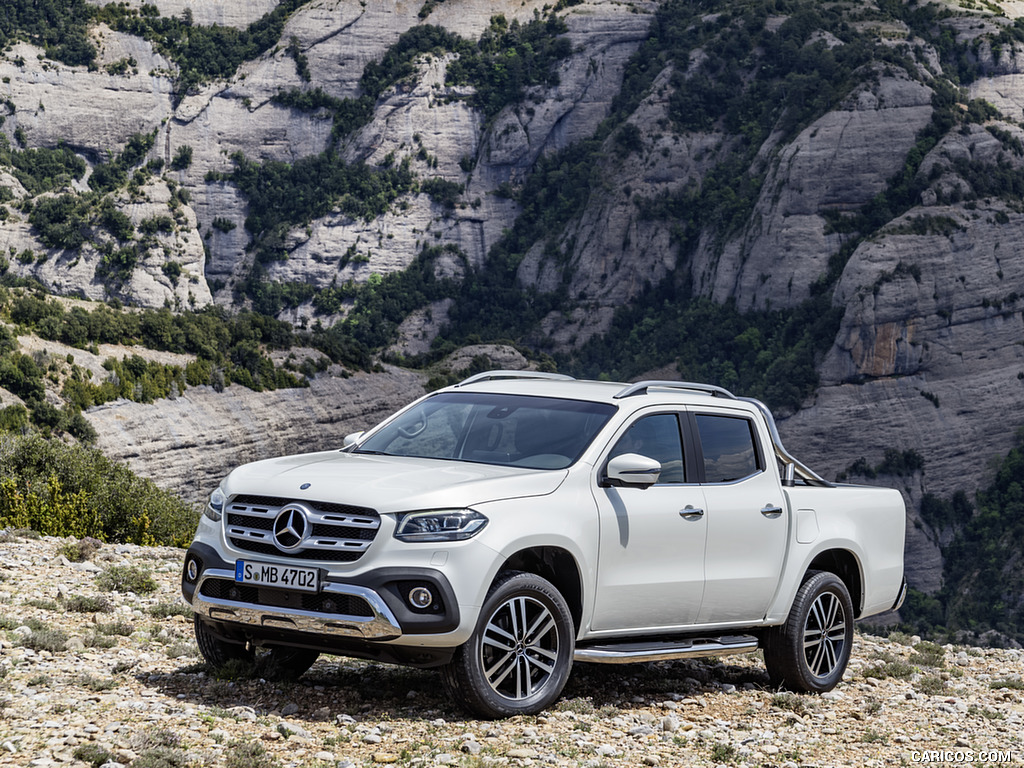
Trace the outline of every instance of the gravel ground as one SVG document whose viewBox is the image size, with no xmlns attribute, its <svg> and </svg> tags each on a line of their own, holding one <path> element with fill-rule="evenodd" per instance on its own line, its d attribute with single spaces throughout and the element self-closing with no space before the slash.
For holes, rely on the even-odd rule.
<svg viewBox="0 0 1024 768">
<path fill-rule="evenodd" d="M 437 674 L 324 655 L 297 684 L 281 684 L 207 668 L 199 657 L 177 589 L 182 550 L 106 544 L 81 563 L 67 559 L 77 551 L 74 541 L 6 533 L 0 533 L 0 766 L 86 766 L 270 768 L 344 768 L 391 764 L 402 766 L 583 766 L 594 768 L 654 766 L 888 766 L 936 763 L 1024 764 L 1024 653 L 1018 650 L 941 646 L 907 637 L 885 639 L 858 633 L 847 677 L 833 692 L 820 696 L 797 696 L 770 690 L 758 655 L 625 666 L 577 665 L 560 703 L 540 716 L 487 722 L 468 718 L 445 699 Z M 139 574 L 152 573 L 154 591 L 127 591 Z"/>
</svg>

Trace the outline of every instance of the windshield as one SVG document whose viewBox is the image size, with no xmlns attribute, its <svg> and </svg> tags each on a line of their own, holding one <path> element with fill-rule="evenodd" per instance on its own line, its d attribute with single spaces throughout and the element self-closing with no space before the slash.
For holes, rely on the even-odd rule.
<svg viewBox="0 0 1024 768">
<path fill-rule="evenodd" d="M 368 438 L 353 452 L 428 458 L 446 459 L 538 469 L 562 469 L 574 463 L 615 411 L 615 407 L 607 404 L 552 398 L 473 393 L 443 393 L 421 402 Z"/>
</svg>

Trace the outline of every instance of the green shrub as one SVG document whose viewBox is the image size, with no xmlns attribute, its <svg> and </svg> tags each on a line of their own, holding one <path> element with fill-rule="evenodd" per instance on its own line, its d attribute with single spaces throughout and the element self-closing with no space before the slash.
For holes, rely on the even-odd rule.
<svg viewBox="0 0 1024 768">
<path fill-rule="evenodd" d="M 571 54 L 572 46 L 568 38 L 562 35 L 569 29 L 564 21 L 553 13 L 522 24 L 515 20 L 509 23 L 503 15 L 495 15 L 476 45 L 468 50 L 459 50 L 460 57 L 449 64 L 446 75 L 447 84 L 470 84 L 474 86 L 474 93 L 469 101 L 489 119 L 506 106 L 521 101 L 527 88 L 533 86 L 556 86 L 559 81 L 556 64 Z"/>
<path fill-rule="evenodd" d="M 915 683 L 915 689 L 919 692 L 929 695 L 936 696 L 944 694 L 947 690 L 946 684 L 939 675 L 927 675 L 922 677 Z"/>
<path fill-rule="evenodd" d="M 188 145 L 179 145 L 169 166 L 174 170 L 181 171 L 187 169 L 192 164 L 193 151 L 192 147 Z"/>
<path fill-rule="evenodd" d="M 150 217 L 139 223 L 139 230 L 145 234 L 151 235 L 160 232 L 169 233 L 174 231 L 175 226 L 174 221 L 170 216 L 164 215 Z"/>
<path fill-rule="evenodd" d="M 129 240 L 134 236 L 135 228 L 126 214 L 114 207 L 113 203 L 108 197 L 100 208 L 99 223 L 112 235 L 117 239 L 123 241 Z"/>
<path fill-rule="evenodd" d="M 65 194 L 55 197 L 45 197 L 38 200 L 29 215 L 29 220 L 43 242 L 49 247 L 75 251 L 87 240 L 90 233 L 90 214 L 88 202 L 77 194 Z"/>
<path fill-rule="evenodd" d="M 864 678 L 872 677 L 882 679 L 889 677 L 900 679 L 906 679 L 912 676 L 917 671 L 915 666 L 902 658 L 883 653 L 878 655 L 876 663 L 862 670 L 862 674 Z"/>
<path fill-rule="evenodd" d="M 456 206 L 459 196 L 464 192 L 464 185 L 438 177 L 422 180 L 420 187 L 421 191 L 426 194 L 435 202 L 450 210 Z"/>
<path fill-rule="evenodd" d="M 66 633 L 59 629 L 46 626 L 36 626 L 31 634 L 22 639 L 21 643 L 22 647 L 28 648 L 39 651 L 60 652 L 65 650 L 68 637 Z"/>
<path fill-rule="evenodd" d="M 131 635 L 135 630 L 134 625 L 129 622 L 123 621 L 117 621 L 110 623 L 98 623 L 95 627 L 96 632 L 105 635 L 126 637 Z"/>
<path fill-rule="evenodd" d="M 137 566 L 126 566 L 114 565 L 96 577 L 97 587 L 104 591 L 130 592 L 140 595 L 149 594 L 158 590 L 159 586 L 149 571 Z"/>
<path fill-rule="evenodd" d="M 85 689 L 95 692 L 100 692 L 110 690 L 117 687 L 118 683 L 112 678 L 100 678 L 90 674 L 84 674 L 78 679 L 78 684 Z"/>
<path fill-rule="evenodd" d="M 74 595 L 64 598 L 63 605 L 65 610 L 70 612 L 87 613 L 107 613 L 113 610 L 112 604 L 105 596 L 99 596 Z"/>
<path fill-rule="evenodd" d="M 84 743 L 75 748 L 72 754 L 75 759 L 89 764 L 95 768 L 112 761 L 115 755 L 104 747 L 94 743 Z"/>
<path fill-rule="evenodd" d="M 58 536 L 87 536 L 95 532 L 100 526 L 99 511 L 88 507 L 85 493 L 81 491 L 70 493 L 65 492 L 58 476 L 54 474 L 47 478 L 45 493 L 23 492 L 13 478 L 0 479 L 0 510 L 4 510 L 2 520 L 5 524 L 17 527 L 25 527 Z"/>
<path fill-rule="evenodd" d="M 71 562 L 83 562 L 88 560 L 102 547 L 102 542 L 94 538 L 87 537 L 81 540 L 71 539 L 62 544 L 59 548 L 59 553 Z"/>
<path fill-rule="evenodd" d="M 184 768 L 189 765 L 189 757 L 186 751 L 178 748 L 162 747 L 144 750 L 132 763 L 133 768 Z"/>
<path fill-rule="evenodd" d="M 193 614 L 193 610 L 190 606 L 182 602 L 161 602 L 148 608 L 146 613 L 157 618 L 164 619 L 173 616 L 183 616 L 191 621 Z"/>
<path fill-rule="evenodd" d="M 31 528 L 44 534 L 82 539 L 90 536 L 103 541 L 186 546 L 195 530 L 197 512 L 170 493 L 135 475 L 126 465 L 113 462 L 97 450 L 48 440 L 38 435 L 0 435 L 0 523 L 2 527 Z"/>
<path fill-rule="evenodd" d="M 989 688 L 993 690 L 1002 690 L 1006 689 L 1011 690 L 1024 690 L 1024 680 L 1017 678 L 1008 678 L 989 682 Z"/>
<path fill-rule="evenodd" d="M 259 744 L 254 742 L 233 742 L 228 750 L 224 768 L 278 768 L 281 764 L 271 755 L 267 754 L 266 750 Z"/>
<path fill-rule="evenodd" d="M 945 649 L 941 646 L 929 641 L 924 641 L 917 644 L 914 648 L 914 652 L 909 660 L 911 664 L 939 669 L 945 668 Z"/>
<path fill-rule="evenodd" d="M 43 148 L 18 150 L 11 148 L 6 135 L 0 133 L 0 165 L 11 167 L 15 176 L 28 192 L 33 196 L 65 187 L 73 180 L 81 179 L 86 170 L 86 163 L 69 148 L 61 145 L 54 149 Z"/>
</svg>

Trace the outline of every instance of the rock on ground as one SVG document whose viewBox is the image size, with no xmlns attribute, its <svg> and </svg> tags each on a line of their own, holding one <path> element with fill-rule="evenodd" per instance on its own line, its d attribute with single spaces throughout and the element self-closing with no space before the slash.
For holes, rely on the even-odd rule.
<svg viewBox="0 0 1024 768">
<path fill-rule="evenodd" d="M 444 698 L 437 673 L 324 656 L 297 683 L 283 684 L 212 671 L 200 660 L 178 590 L 182 550 L 107 544 L 83 564 L 67 560 L 68 539 L 27 537 L 3 531 L 0 544 L 0 766 L 62 766 L 154 764 L 158 756 L 213 768 L 245 764 L 286 767 L 398 765 L 635 767 L 640 766 L 882 766 L 914 764 L 933 751 L 994 759 L 993 751 L 1017 765 L 1024 759 L 1024 689 L 1021 651 L 932 645 L 903 635 L 887 639 L 858 633 L 846 678 L 832 693 L 802 697 L 770 690 L 759 656 L 620 666 L 576 665 L 561 701 L 541 715 L 489 722 L 469 718 Z M 158 588 L 151 594 L 102 592 L 96 575 L 117 564 L 151 571 Z"/>
</svg>

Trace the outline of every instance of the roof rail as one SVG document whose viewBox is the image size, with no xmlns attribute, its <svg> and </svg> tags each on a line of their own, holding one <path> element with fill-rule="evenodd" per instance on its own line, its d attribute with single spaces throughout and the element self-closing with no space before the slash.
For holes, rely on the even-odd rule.
<svg viewBox="0 0 1024 768">
<path fill-rule="evenodd" d="M 689 382 L 652 380 L 637 382 L 626 387 L 615 395 L 616 400 L 647 392 L 649 388 L 663 388 L 703 392 L 715 397 L 721 397 L 751 404 L 762 414 L 769 430 L 775 454 L 782 462 L 793 466 L 795 474 L 810 486 L 829 487 L 833 485 L 790 454 L 783 445 L 773 415 L 768 407 L 761 401 L 751 397 L 738 397 L 726 389 L 713 385 Z"/>
<path fill-rule="evenodd" d="M 455 387 L 459 387 L 483 381 L 502 379 L 536 379 L 569 381 L 574 379 L 574 377 L 562 374 L 523 370 L 519 371 L 513 370 L 493 370 L 476 374 L 454 385 Z"/>
<path fill-rule="evenodd" d="M 649 388 L 663 388 L 703 392 L 711 395 L 736 400 L 736 396 L 724 388 L 713 385 L 698 383 L 669 380 L 648 380 L 631 384 L 616 394 L 614 399 L 620 399 L 640 394 L 645 394 Z"/>
</svg>

